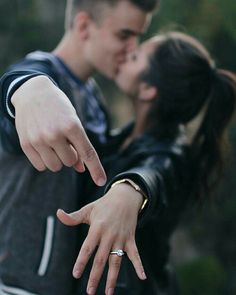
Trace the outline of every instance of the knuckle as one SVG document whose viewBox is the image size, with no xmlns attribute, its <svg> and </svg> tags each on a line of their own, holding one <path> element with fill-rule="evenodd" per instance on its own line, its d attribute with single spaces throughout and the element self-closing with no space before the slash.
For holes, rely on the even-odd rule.
<svg viewBox="0 0 236 295">
<path fill-rule="evenodd" d="M 116 286 L 116 280 L 118 279 L 111 277 L 110 277 L 108 282 L 107 283 L 107 287 L 108 291 L 111 287 L 113 290 Z M 107 293 L 106 293 L 104 294 L 109 294 Z"/>
<path fill-rule="evenodd" d="M 57 172 L 61 170 L 62 166 L 62 164 L 58 162 L 57 163 L 53 163 L 50 168 L 51 171 L 53 172 Z"/>
<path fill-rule="evenodd" d="M 23 151 L 27 151 L 26 152 L 30 150 L 31 146 L 30 142 L 26 140 L 21 140 L 20 143 L 23 150 Z"/>
<path fill-rule="evenodd" d="M 97 223 L 97 226 L 98 230 L 102 230 L 106 227 L 106 223 L 105 220 L 101 219 L 103 220 L 99 220 Z"/>
<path fill-rule="evenodd" d="M 96 154 L 95 150 L 91 147 L 87 149 L 84 151 L 83 157 L 84 161 L 88 162 L 92 161 L 96 158 Z"/>
<path fill-rule="evenodd" d="M 107 228 L 107 223 L 103 220 L 101 220 L 97 222 L 96 227 L 96 232 L 99 234 L 101 234 L 105 232 Z"/>
<path fill-rule="evenodd" d="M 94 262 L 94 266 L 97 268 L 98 268 L 105 265 L 106 261 L 106 260 L 103 256 L 99 256 L 95 258 Z"/>
<path fill-rule="evenodd" d="M 139 260 L 140 262 L 140 258 L 138 250 L 134 249 L 132 252 L 133 259 Z"/>
<path fill-rule="evenodd" d="M 92 277 L 89 279 L 89 285 L 92 286 L 96 287 L 98 284 L 98 280 L 96 278 Z"/>
<path fill-rule="evenodd" d="M 133 254 L 135 258 L 140 260 L 140 256 L 138 251 L 136 248 L 133 252 Z"/>
<path fill-rule="evenodd" d="M 87 245 L 83 247 L 82 252 L 85 256 L 90 257 L 92 255 L 92 251 L 90 247 Z"/>
<path fill-rule="evenodd" d="M 135 241 L 132 239 L 128 241 L 126 245 L 125 250 L 131 254 L 133 258 L 133 259 L 140 260 L 140 257 L 138 249 L 136 246 Z"/>
<path fill-rule="evenodd" d="M 41 164 L 35 164 L 34 167 L 40 172 L 42 172 L 46 170 L 47 169 L 45 165 L 43 164 L 39 165 Z"/>
<path fill-rule="evenodd" d="M 55 145 L 53 144 L 57 143 L 61 136 L 60 132 L 58 131 L 54 131 L 49 133 L 44 133 L 42 136 L 43 140 L 50 145 Z"/>
<path fill-rule="evenodd" d="M 70 167 L 76 164 L 78 160 L 76 156 L 77 155 L 75 155 L 71 153 L 72 154 L 68 154 L 67 156 L 68 157 L 64 159 L 63 162 L 65 166 Z"/>
<path fill-rule="evenodd" d="M 30 138 L 29 144 L 30 144 L 34 147 L 36 148 L 42 146 L 44 142 L 44 137 L 41 133 L 40 135 L 36 136 Z"/>
<path fill-rule="evenodd" d="M 76 161 L 71 159 L 72 160 L 67 159 L 69 160 L 64 160 L 63 163 L 66 167 L 71 167 L 75 165 L 76 163 Z"/>
<path fill-rule="evenodd" d="M 111 260 L 110 265 L 115 269 L 119 269 L 121 264 L 121 259 L 119 258 L 115 258 Z"/>
<path fill-rule="evenodd" d="M 126 246 L 127 250 L 126 248 L 127 252 L 130 248 L 131 251 L 131 249 L 135 249 L 136 250 L 137 249 L 135 241 L 133 234 L 131 237 L 130 235 L 127 239 Z"/>
<path fill-rule="evenodd" d="M 73 118 L 69 120 L 68 120 L 64 126 L 63 127 L 63 133 L 66 134 L 71 133 L 75 133 L 78 129 L 79 125 L 78 127 L 78 120 L 74 118 Z"/>
<path fill-rule="evenodd" d="M 86 264 L 85 262 L 80 260 L 81 261 L 77 261 L 76 264 L 76 268 L 80 270 L 83 270 L 85 268 Z"/>
</svg>

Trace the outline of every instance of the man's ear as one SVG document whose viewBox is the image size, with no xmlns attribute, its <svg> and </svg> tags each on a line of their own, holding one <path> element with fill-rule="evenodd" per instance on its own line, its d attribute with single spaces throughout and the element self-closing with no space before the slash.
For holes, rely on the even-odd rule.
<svg viewBox="0 0 236 295">
<path fill-rule="evenodd" d="M 80 12 L 76 15 L 74 20 L 74 24 L 76 31 L 79 35 L 82 40 L 86 40 L 88 38 L 89 34 L 89 27 L 91 20 L 91 18 L 89 14 L 85 12 L 81 11 L 83 12 Z"/>
<path fill-rule="evenodd" d="M 151 101 L 155 99 L 158 95 L 158 89 L 154 86 L 152 86 L 148 84 L 145 82 L 141 82 L 139 86 L 139 93 L 138 98 L 143 101 Z"/>
</svg>

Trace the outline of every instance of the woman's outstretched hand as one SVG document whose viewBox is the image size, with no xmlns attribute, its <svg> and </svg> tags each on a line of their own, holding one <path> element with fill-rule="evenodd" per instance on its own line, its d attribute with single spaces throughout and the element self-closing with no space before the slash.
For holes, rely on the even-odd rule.
<svg viewBox="0 0 236 295">
<path fill-rule="evenodd" d="M 110 189 L 103 197 L 94 202 L 87 205 L 79 210 L 69 214 L 60 209 L 57 212 L 57 216 L 62 223 L 69 226 L 74 226 L 83 223 L 90 225 L 87 236 L 81 248 L 73 270 L 73 277 L 80 278 L 91 256 L 96 248 L 96 254 L 94 259 L 92 268 L 87 286 L 87 293 L 91 295 L 95 294 L 105 266 L 108 260 L 109 267 L 105 291 L 106 295 L 113 295 L 121 263 L 122 257 L 115 254 L 110 255 L 111 251 L 121 249 L 126 252 L 134 267 L 139 278 L 142 280 L 147 279 L 144 270 L 135 241 L 135 233 L 138 213 L 142 203 L 142 198 L 141 194 L 137 192 L 130 186 L 125 184 L 119 184 Z"/>
</svg>

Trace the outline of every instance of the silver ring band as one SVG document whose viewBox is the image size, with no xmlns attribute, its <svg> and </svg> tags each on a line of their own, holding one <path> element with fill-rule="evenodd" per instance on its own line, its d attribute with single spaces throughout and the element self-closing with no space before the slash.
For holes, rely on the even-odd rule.
<svg viewBox="0 0 236 295">
<path fill-rule="evenodd" d="M 120 257 L 124 256 L 126 254 L 122 249 L 118 249 L 116 250 L 112 250 L 110 253 L 110 255 L 116 255 Z"/>
</svg>

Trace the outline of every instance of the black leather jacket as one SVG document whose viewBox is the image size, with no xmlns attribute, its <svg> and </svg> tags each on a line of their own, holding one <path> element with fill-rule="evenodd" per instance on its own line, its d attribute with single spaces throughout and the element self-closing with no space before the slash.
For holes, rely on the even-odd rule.
<svg viewBox="0 0 236 295">
<path fill-rule="evenodd" d="M 142 213 L 140 214 L 136 234 L 136 240 L 139 251 L 147 276 L 147 281 L 141 282 L 138 278 L 128 258 L 123 259 L 121 271 L 119 277 L 115 294 L 143 295 L 176 294 L 176 291 L 170 278 L 170 274 L 168 270 L 169 242 L 170 237 L 176 227 L 189 198 L 189 172 L 188 149 L 184 132 L 181 128 L 170 138 L 157 139 L 153 132 L 147 133 L 135 140 L 124 150 L 118 151 L 121 143 L 123 142 L 132 127 L 130 126 L 118 135 L 114 137 L 105 153 L 107 155 L 110 150 L 110 157 L 106 157 L 103 162 L 105 168 L 110 182 L 106 188 L 107 191 L 111 184 L 116 180 L 129 177 L 137 183 L 147 192 L 149 200 L 148 204 Z M 96 190 L 93 196 L 93 200 L 97 198 L 103 194 L 102 190 Z M 98 294 L 101 294 L 105 284 L 101 284 Z"/>
</svg>

